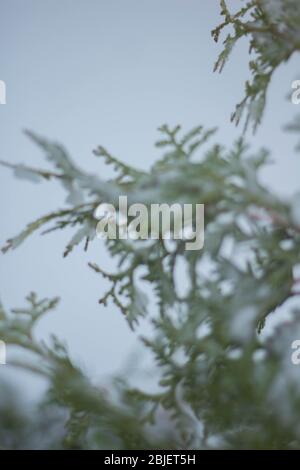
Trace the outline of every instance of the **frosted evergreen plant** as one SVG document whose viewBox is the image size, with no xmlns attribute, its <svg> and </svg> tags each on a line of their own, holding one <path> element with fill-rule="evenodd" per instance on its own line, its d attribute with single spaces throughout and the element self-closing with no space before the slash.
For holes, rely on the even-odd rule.
<svg viewBox="0 0 300 470">
<path fill-rule="evenodd" d="M 299 280 L 295 274 L 300 264 L 300 196 L 283 200 L 260 182 L 260 171 L 269 161 L 268 151 L 252 152 L 245 139 L 252 140 L 248 132 L 227 150 L 217 142 L 217 130 L 200 126 L 189 131 L 164 125 L 159 128 L 160 138 L 156 145 L 161 156 L 147 173 L 133 168 L 113 156 L 101 146 L 93 153 L 115 169 L 115 178 L 106 181 L 77 167 L 63 146 L 27 131 L 28 136 L 45 154 L 54 170 L 44 170 L 9 164 L 16 176 L 36 181 L 59 180 L 66 192 L 65 207 L 42 216 L 28 225 L 21 234 L 8 240 L 2 251 L 14 250 L 37 229 L 46 233 L 71 227 L 75 233 L 63 252 L 65 257 L 79 244 L 87 251 L 90 243 L 95 243 L 96 225 L 95 210 L 101 202 L 116 204 L 120 195 L 126 195 L 130 203 L 205 203 L 205 245 L 202 251 L 186 251 L 183 240 L 104 240 L 110 255 L 119 262 L 117 272 L 110 273 L 103 270 L 100 263 L 92 262 L 90 267 L 108 289 L 100 301 L 108 309 L 113 302 L 136 335 L 141 317 L 152 324 L 152 335 L 141 338 L 145 348 L 151 351 L 158 372 L 153 377 L 153 392 L 132 387 L 126 378 L 112 379 L 110 395 L 90 381 L 70 357 L 66 346 L 54 335 L 46 344 L 35 338 L 34 326 L 47 312 L 56 307 L 58 299 L 40 299 L 34 292 L 29 295 L 23 308 L 9 311 L 2 306 L 0 312 L 0 335 L 8 345 L 16 345 L 32 353 L 30 361 L 10 364 L 46 377 L 49 388 L 42 417 L 35 421 L 14 407 L 0 408 L 0 445 L 5 448 L 39 445 L 26 440 L 23 430 L 32 429 L 32 436 L 44 425 L 59 429 L 45 445 L 51 447 L 95 449 L 149 449 L 153 448 L 196 449 L 222 448 L 231 449 L 291 449 L 300 447 L 300 369 L 291 362 L 293 340 L 300 339 L 300 307 L 290 307 L 290 299 L 299 297 Z M 246 83 L 245 96 L 237 106 L 232 117 L 237 124 L 245 117 L 245 130 L 251 124 L 255 130 L 261 121 L 271 80 L 276 69 L 300 51 L 300 4 L 298 0 L 257 0 L 242 2 L 239 10 L 231 13 L 225 1 L 221 0 L 222 23 L 211 33 L 215 41 L 224 40 L 224 48 L 214 68 L 221 72 L 233 48 L 245 36 L 250 44 L 250 80 Z M 290 313 L 290 320 L 280 325 L 265 339 L 263 333 L 270 315 L 279 315 L 283 308 Z M 178 285 L 178 269 L 185 270 L 185 292 Z M 155 310 L 149 308 L 149 285 L 156 305 Z M 299 132 L 300 120 L 296 121 L 288 129 Z"/>
</svg>

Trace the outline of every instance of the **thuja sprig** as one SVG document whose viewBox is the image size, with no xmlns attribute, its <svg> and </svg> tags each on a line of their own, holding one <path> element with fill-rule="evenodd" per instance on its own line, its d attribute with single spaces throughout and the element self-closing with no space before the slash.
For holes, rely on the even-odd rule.
<svg viewBox="0 0 300 470">
<path fill-rule="evenodd" d="M 246 113 L 245 131 L 251 122 L 255 131 L 261 121 L 266 102 L 267 92 L 272 78 L 279 65 L 287 61 L 293 53 L 300 51 L 300 43 L 297 37 L 297 22 L 300 18 L 299 4 L 292 2 L 284 7 L 278 17 L 272 9 L 272 5 L 262 0 L 250 1 L 235 14 L 231 14 L 225 0 L 221 0 L 221 13 L 224 17 L 224 22 L 212 31 L 212 35 L 215 41 L 218 42 L 222 31 L 228 27 L 232 27 L 234 32 L 227 35 L 224 41 L 224 48 L 215 64 L 214 71 L 222 71 L 236 43 L 243 37 L 250 37 L 250 52 L 254 54 L 254 58 L 248 62 L 252 77 L 252 81 L 247 81 L 245 88 L 245 97 L 236 107 L 231 119 L 238 125 Z M 279 12 L 283 4 L 279 3 Z"/>
</svg>

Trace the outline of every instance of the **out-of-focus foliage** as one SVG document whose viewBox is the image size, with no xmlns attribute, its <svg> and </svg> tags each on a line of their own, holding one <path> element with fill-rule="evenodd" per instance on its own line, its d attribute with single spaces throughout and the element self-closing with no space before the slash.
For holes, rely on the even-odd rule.
<svg viewBox="0 0 300 470">
<path fill-rule="evenodd" d="M 18 345 L 32 352 L 37 358 L 30 363 L 14 364 L 46 376 L 49 383 L 48 401 L 61 407 L 68 416 L 61 446 L 76 448 L 134 449 L 139 448 L 297 448 L 300 444 L 298 417 L 300 410 L 300 377 L 297 367 L 291 363 L 291 345 L 294 339 L 300 339 L 300 308 L 290 309 L 290 322 L 279 326 L 267 341 L 260 334 L 269 315 L 276 315 L 282 305 L 289 309 L 289 301 L 299 296 L 299 281 L 295 274 L 300 264 L 300 222 L 299 195 L 286 201 L 262 186 L 259 176 L 261 168 L 267 164 L 269 154 L 264 150 L 253 155 L 242 138 L 229 151 L 208 139 L 215 138 L 215 131 L 198 127 L 184 134 L 179 126 L 172 128 L 165 125 L 159 129 L 162 137 L 157 146 L 164 153 L 148 173 L 126 166 L 100 146 L 94 153 L 115 168 L 116 178 L 105 181 L 78 168 L 63 147 L 30 133 L 30 137 L 46 152 L 47 159 L 55 165 L 55 171 L 28 168 L 24 165 L 11 165 L 18 176 L 36 180 L 58 179 L 67 191 L 67 207 L 42 217 L 28 226 L 20 235 L 9 240 L 3 250 L 14 249 L 34 231 L 50 223 L 45 232 L 73 227 L 77 230 L 67 246 L 65 256 L 82 241 L 86 250 L 96 231 L 95 209 L 102 202 L 118 205 L 118 195 L 128 195 L 128 203 L 205 203 L 205 247 L 199 251 L 186 251 L 184 240 L 105 240 L 109 253 L 119 261 L 117 273 L 107 273 L 94 262 L 89 266 L 109 283 L 107 292 L 100 302 L 108 306 L 111 300 L 117 305 L 132 329 L 137 329 L 140 317 L 146 317 L 154 325 L 151 337 L 143 338 L 144 346 L 150 349 L 157 365 L 157 394 L 134 389 L 124 380 L 113 380 L 109 393 L 94 385 L 71 360 L 65 346 L 54 336 L 48 345 L 34 339 L 33 327 L 42 314 L 55 306 L 56 300 L 39 301 L 33 293 L 28 297 L 29 307 L 8 313 L 2 308 L 0 316 L 0 336 L 9 344 Z M 234 25 L 235 36 L 226 40 L 226 51 L 217 62 L 221 67 L 236 39 L 246 34 L 250 36 L 257 60 L 251 64 L 255 82 L 247 87 L 247 96 L 238 113 L 246 106 L 255 124 L 259 123 L 268 82 L 274 69 L 298 48 L 296 38 L 300 34 L 299 7 L 297 1 L 281 2 L 265 1 L 249 2 L 237 15 L 231 16 L 225 4 L 221 2 L 226 22 L 213 32 L 216 39 L 225 25 Z M 144 291 L 145 284 L 152 286 L 158 311 L 149 310 L 149 301 Z M 185 270 L 185 290 L 178 284 Z M 290 27 L 296 32 L 289 43 Z M 159 431 L 167 416 L 169 424 Z M 252 22 L 241 20 L 251 14 Z M 279 28 L 280 34 L 274 33 L 273 28 Z"/>
<path fill-rule="evenodd" d="M 142 409 L 138 402 L 131 399 L 123 381 L 119 379 L 112 382 L 113 394 L 107 389 L 102 389 L 91 383 L 81 370 L 70 359 L 66 346 L 53 335 L 48 345 L 37 340 L 33 331 L 39 318 L 57 305 L 57 299 L 38 299 L 35 293 L 31 293 L 27 298 L 28 307 L 6 311 L 1 307 L 0 337 L 5 338 L 7 345 L 17 346 L 34 354 L 34 358 L 20 361 L 16 359 L 9 362 L 10 365 L 32 372 L 47 379 L 50 386 L 44 402 L 38 411 L 36 419 L 30 418 L 23 412 L 15 394 L 14 394 L 1 383 L 0 434 L 2 448 L 25 448 L 31 444 L 37 448 L 41 446 L 45 437 L 38 439 L 39 429 L 43 427 L 47 429 L 45 445 L 55 448 L 149 448 L 153 446 L 170 445 L 167 435 L 161 435 L 161 442 L 156 442 L 150 431 L 141 429 Z M 56 438 L 58 430 L 60 439 Z"/>
<path fill-rule="evenodd" d="M 10 384 L 9 386 L 6 382 L 2 381 L 0 383 L 1 390 L 0 413 L 0 441 L 1 443 L 0 450 L 11 449 L 45 449 L 61 449 L 64 435 L 64 422 L 66 418 L 65 414 L 55 406 L 46 403 L 41 406 L 35 408 L 29 407 L 25 400 L 22 400 L 21 394 Z"/>
</svg>

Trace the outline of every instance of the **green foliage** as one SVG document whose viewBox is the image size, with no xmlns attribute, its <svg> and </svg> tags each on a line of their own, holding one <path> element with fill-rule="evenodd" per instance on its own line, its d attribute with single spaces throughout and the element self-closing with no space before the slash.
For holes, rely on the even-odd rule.
<svg viewBox="0 0 300 470">
<path fill-rule="evenodd" d="M 290 360 L 292 340 L 300 338 L 299 308 L 290 311 L 291 320 L 276 330 L 268 341 L 260 334 L 268 316 L 299 295 L 298 280 L 294 273 L 300 262 L 300 231 L 299 198 L 284 200 L 262 185 L 259 172 L 269 161 L 265 149 L 253 155 L 242 138 L 228 150 L 214 142 L 209 145 L 209 139 L 215 138 L 216 129 L 206 130 L 201 126 L 183 134 L 179 125 L 173 129 L 164 124 L 159 130 L 161 137 L 156 147 L 164 153 L 147 173 L 128 167 L 100 146 L 94 153 L 115 169 L 115 178 L 105 181 L 78 168 L 63 147 L 31 133 L 27 133 L 46 154 L 55 171 L 28 168 L 24 165 L 9 165 L 20 176 L 38 181 L 57 179 L 67 192 L 67 207 L 40 218 L 19 235 L 9 240 L 3 251 L 14 249 L 33 232 L 43 227 L 45 233 L 74 226 L 75 234 L 64 251 L 65 256 L 82 241 L 86 250 L 96 231 L 95 209 L 102 202 L 118 205 L 118 195 L 127 195 L 130 203 L 205 203 L 205 248 L 199 251 L 185 251 L 184 241 L 148 240 L 105 240 L 108 251 L 118 262 L 118 272 L 108 273 L 95 263 L 88 264 L 109 286 L 100 303 L 108 305 L 110 301 L 117 305 L 133 330 L 143 316 L 153 325 L 151 336 L 141 340 L 152 353 L 157 367 L 155 393 L 134 389 L 122 378 L 112 380 L 110 395 L 94 385 L 72 361 L 65 346 L 54 336 L 48 345 L 35 340 L 33 329 L 39 318 L 56 305 L 57 299 L 39 301 L 33 293 L 28 298 L 29 308 L 7 312 L 2 308 L 0 318 L 0 334 L 7 342 L 32 352 L 36 358 L 26 363 L 13 364 L 44 376 L 49 382 L 48 403 L 61 407 L 67 417 L 64 436 L 59 445 L 69 448 L 139 449 L 144 448 L 299 448 L 300 434 L 297 418 L 300 408 L 299 393 L 300 383 L 297 370 Z M 244 35 L 251 35 L 251 49 L 257 54 L 251 65 L 254 81 L 246 86 L 246 98 L 236 109 L 235 120 L 239 120 L 243 109 L 248 108 L 248 123 L 251 119 L 255 126 L 260 122 L 268 84 L 275 69 L 299 48 L 299 7 L 297 1 L 280 2 L 250 1 L 236 15 L 231 15 L 224 1 L 221 2 L 224 21 L 213 33 L 216 41 L 224 27 L 233 26 L 235 36 L 229 36 L 215 68 L 222 69 L 235 42 Z M 145 285 L 151 288 L 158 308 L 153 312 L 145 293 Z M 180 289 L 178 275 L 185 270 L 185 293 Z M 291 130 L 300 130 L 295 124 Z"/>
<path fill-rule="evenodd" d="M 252 122 L 255 131 L 261 121 L 266 101 L 268 87 L 274 73 L 280 65 L 287 61 L 292 55 L 300 50 L 300 37 L 299 33 L 300 15 L 300 3 L 294 0 L 251 0 L 235 14 L 230 13 L 225 0 L 221 0 L 221 13 L 224 17 L 224 22 L 211 33 L 217 43 L 224 28 L 232 27 L 234 31 L 226 36 L 224 43 L 224 49 L 216 62 L 215 69 L 221 72 L 235 44 L 243 37 L 250 37 L 250 53 L 254 54 L 254 58 L 250 60 L 249 65 L 252 77 L 252 82 L 246 81 L 245 98 L 237 105 L 235 111 L 232 115 L 232 120 L 238 125 L 245 111 L 246 115 L 245 129 Z"/>
</svg>

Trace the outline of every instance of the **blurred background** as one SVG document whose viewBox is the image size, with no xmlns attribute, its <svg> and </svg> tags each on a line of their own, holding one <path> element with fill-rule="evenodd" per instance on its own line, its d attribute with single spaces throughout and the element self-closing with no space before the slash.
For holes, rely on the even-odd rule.
<svg viewBox="0 0 300 470">
<path fill-rule="evenodd" d="M 243 83 L 248 77 L 248 44 L 244 42 L 238 46 L 222 75 L 213 74 L 213 66 L 221 47 L 213 42 L 210 31 L 221 22 L 219 1 L 179 0 L 0 0 L 0 79 L 5 81 L 7 88 L 7 105 L 0 105 L 0 159 L 13 163 L 22 162 L 32 166 L 45 167 L 43 154 L 23 134 L 23 129 L 30 129 L 50 139 L 63 143 L 78 165 L 105 178 L 111 174 L 91 152 L 99 144 L 104 145 L 113 154 L 127 163 L 147 170 L 160 154 L 153 144 L 158 137 L 157 127 L 165 123 L 172 125 L 180 124 L 187 130 L 199 124 L 209 127 L 219 126 L 218 142 L 229 146 L 242 133 L 242 127 L 236 129 L 230 122 L 230 113 L 243 96 Z M 94 261 L 106 269 L 113 269 L 114 265 L 100 240 L 94 242 L 86 254 L 80 246 L 65 260 L 61 255 L 72 234 L 62 231 L 45 237 L 33 236 L 17 250 L 0 256 L 0 296 L 6 308 L 24 306 L 24 297 L 33 289 L 41 296 L 61 296 L 62 300 L 57 310 L 41 321 L 35 334 L 46 339 L 53 332 L 68 343 L 71 357 L 75 359 L 95 382 L 105 382 L 107 377 L 120 372 L 125 373 L 132 357 L 147 362 L 139 353 L 138 335 L 148 328 L 146 323 L 141 325 L 137 335 L 132 333 L 118 310 L 111 304 L 107 309 L 96 303 L 107 285 L 87 267 L 88 261 Z M 255 136 L 248 135 L 254 150 L 263 146 L 271 149 L 273 162 L 261 175 L 264 182 L 285 197 L 290 197 L 299 185 L 300 161 L 293 151 L 294 140 L 282 132 L 282 128 L 299 109 L 288 100 L 292 81 L 300 77 L 300 67 L 292 60 L 287 66 L 278 70 L 272 83 L 263 124 Z M 21 231 L 28 222 L 54 209 L 63 207 L 65 195 L 56 183 L 33 184 L 15 179 L 8 170 L 0 168 L 1 245 L 11 236 Z M 34 400 L 45 386 L 37 378 L 0 365 L 0 376 L 19 386 L 26 400 Z M 15 352 L 8 350 L 8 363 Z M 134 367 L 140 370 L 141 364 L 134 360 Z M 234 7 L 237 2 L 232 0 L 227 3 Z"/>
</svg>

